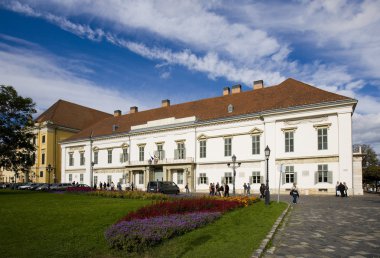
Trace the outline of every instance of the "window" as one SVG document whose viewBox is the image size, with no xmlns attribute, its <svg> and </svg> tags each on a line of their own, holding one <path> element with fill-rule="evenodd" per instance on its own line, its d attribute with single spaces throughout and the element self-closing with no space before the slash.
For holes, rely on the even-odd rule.
<svg viewBox="0 0 380 258">
<path fill-rule="evenodd" d="M 296 182 L 295 177 L 294 166 L 285 166 L 285 173 L 282 175 L 285 177 L 283 181 L 283 183 L 292 183 Z"/>
<path fill-rule="evenodd" d="M 143 178 L 144 174 L 141 172 L 137 175 L 139 175 L 139 184 L 144 184 L 144 176 Z"/>
<path fill-rule="evenodd" d="M 164 155 L 163 144 L 157 144 L 157 150 L 155 154 L 156 158 L 160 159 L 158 160 L 162 160 L 164 159 Z"/>
<path fill-rule="evenodd" d="M 286 131 L 285 134 L 285 152 L 294 152 L 294 131 Z"/>
<path fill-rule="evenodd" d="M 42 143 L 44 143 L 46 142 L 46 136 L 44 134 L 42 137 L 42 141 L 41 139 Z"/>
<path fill-rule="evenodd" d="M 45 164 L 45 153 L 42 153 L 41 156 L 41 164 Z"/>
<path fill-rule="evenodd" d="M 85 161 L 84 152 L 80 152 L 80 165 L 82 165 L 82 167 L 85 163 Z"/>
<path fill-rule="evenodd" d="M 224 138 L 224 156 L 231 156 L 232 154 L 231 155 L 232 151 L 232 138 Z"/>
<path fill-rule="evenodd" d="M 327 150 L 328 148 L 328 143 L 327 132 L 327 128 L 319 128 L 317 129 L 318 133 L 318 150 Z"/>
<path fill-rule="evenodd" d="M 110 184 L 111 184 L 112 180 L 112 176 L 110 175 L 108 175 L 107 178 L 107 183 Z"/>
<path fill-rule="evenodd" d="M 145 146 L 139 146 L 139 161 L 144 161 L 144 152 Z"/>
<path fill-rule="evenodd" d="M 94 154 L 94 164 L 98 164 L 98 151 L 95 151 Z"/>
<path fill-rule="evenodd" d="M 98 183 L 98 176 L 94 176 L 94 185 L 97 185 Z"/>
<path fill-rule="evenodd" d="M 107 150 L 108 154 L 108 164 L 111 164 L 112 162 L 112 149 L 108 149 L 110 150 Z"/>
<path fill-rule="evenodd" d="M 120 157 L 120 162 L 123 163 L 128 161 L 128 150 L 127 148 L 123 148 L 122 151 L 122 153 Z"/>
<path fill-rule="evenodd" d="M 204 140 L 200 141 L 200 158 L 206 158 L 206 142 L 207 141 Z"/>
<path fill-rule="evenodd" d="M 177 172 L 177 184 L 183 184 L 183 172 Z"/>
<path fill-rule="evenodd" d="M 72 182 L 72 174 L 69 174 L 69 182 Z"/>
<path fill-rule="evenodd" d="M 83 184 L 84 176 L 84 174 L 80 174 L 80 183 Z"/>
<path fill-rule="evenodd" d="M 178 142 L 177 145 L 177 150 L 175 152 L 175 159 L 185 159 L 186 155 L 185 154 L 185 143 L 183 142 Z"/>
<path fill-rule="evenodd" d="M 318 170 L 315 175 L 315 184 L 320 183 L 331 183 L 333 182 L 332 177 L 332 171 L 328 171 L 328 165 L 326 164 L 319 164 L 318 166 Z"/>
<path fill-rule="evenodd" d="M 40 171 L 40 172 L 39 176 L 42 177 L 43 177 L 43 171 Z"/>
<path fill-rule="evenodd" d="M 69 166 L 74 166 L 74 160 L 73 153 L 69 153 Z"/>
<path fill-rule="evenodd" d="M 262 183 L 262 179 L 260 175 L 260 171 L 254 171 L 253 173 L 252 171 L 252 176 L 250 182 L 252 184 L 257 184 Z"/>
<path fill-rule="evenodd" d="M 232 184 L 233 183 L 232 178 L 232 173 L 230 172 L 226 172 L 224 178 L 224 183 L 228 184 Z M 222 181 L 223 183 L 223 180 Z"/>
<path fill-rule="evenodd" d="M 208 184 L 208 179 L 206 175 L 206 173 L 200 173 L 200 177 L 198 179 L 198 184 Z"/>
<path fill-rule="evenodd" d="M 253 155 L 258 154 L 260 154 L 260 135 L 253 135 L 252 138 L 252 153 Z"/>
</svg>

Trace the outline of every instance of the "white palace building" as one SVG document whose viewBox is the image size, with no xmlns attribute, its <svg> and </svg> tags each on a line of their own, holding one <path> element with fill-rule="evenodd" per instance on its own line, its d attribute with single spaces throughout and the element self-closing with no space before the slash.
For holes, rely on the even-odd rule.
<svg viewBox="0 0 380 258">
<path fill-rule="evenodd" d="M 352 149 L 352 115 L 358 100 L 325 91 L 290 78 L 275 86 L 264 87 L 263 81 L 255 81 L 252 90 L 243 92 L 240 85 L 224 88 L 222 96 L 173 105 L 167 100 L 163 100 L 161 108 L 139 111 L 137 107 L 131 107 L 129 114 L 122 115 L 120 110 L 115 111 L 113 116 L 102 120 L 61 143 L 62 153 L 62 182 L 74 181 L 91 185 L 101 182 L 120 182 L 124 184 L 133 183 L 137 189 L 145 190 L 148 181 L 162 180 L 175 182 L 183 191 L 187 183 L 191 192 L 208 192 L 210 183 L 228 183 L 232 192 L 234 179 L 237 193 L 243 193 L 243 183 L 250 183 L 252 192 L 257 194 L 261 183 L 266 183 L 266 160 L 264 149 L 268 146 L 271 151 L 268 161 L 269 173 L 269 186 L 273 195 L 280 186 L 281 192 L 288 191 L 295 181 L 303 194 L 329 193 L 334 195 L 336 182 L 346 182 L 349 188 L 349 194 L 362 194 L 361 158 L 355 159 Z M 234 178 L 231 158 L 236 155 L 236 174 Z"/>
</svg>

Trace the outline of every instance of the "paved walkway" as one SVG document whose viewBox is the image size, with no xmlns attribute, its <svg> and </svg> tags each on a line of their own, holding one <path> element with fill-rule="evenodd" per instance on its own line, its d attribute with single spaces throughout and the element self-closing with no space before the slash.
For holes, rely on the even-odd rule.
<svg viewBox="0 0 380 258">
<path fill-rule="evenodd" d="M 292 206 L 282 225 L 281 224 L 273 239 L 272 244 L 264 254 L 264 257 L 371 257 L 380 257 L 380 195 L 367 194 L 362 196 L 344 198 L 332 196 L 301 196 L 298 204 Z M 290 203 L 290 196 L 281 196 L 281 199 Z M 277 201 L 277 196 L 273 196 Z"/>
</svg>

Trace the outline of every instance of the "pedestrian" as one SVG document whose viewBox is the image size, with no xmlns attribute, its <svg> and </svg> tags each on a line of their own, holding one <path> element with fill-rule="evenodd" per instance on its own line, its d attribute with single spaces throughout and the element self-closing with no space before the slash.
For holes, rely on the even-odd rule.
<svg viewBox="0 0 380 258">
<path fill-rule="evenodd" d="M 251 188 L 249 183 L 247 183 L 247 193 L 248 197 L 250 194 L 250 190 Z"/>
<path fill-rule="evenodd" d="M 106 185 L 108 191 L 109 189 L 110 191 L 110 183 L 108 181 Z"/>
<path fill-rule="evenodd" d="M 115 186 L 113 182 L 111 182 L 110 187 L 111 187 L 111 191 L 115 190 L 114 189 L 114 185 Z"/>
<path fill-rule="evenodd" d="M 209 188 L 209 194 L 211 197 L 212 193 L 212 183 L 210 183 Z"/>
<path fill-rule="evenodd" d="M 229 197 L 229 187 L 227 183 L 226 182 L 224 189 L 224 195 L 225 197 Z"/>
<path fill-rule="evenodd" d="M 336 186 L 336 197 L 340 196 L 339 195 L 339 189 L 338 188 L 340 183 L 341 182 L 337 181 Z"/>
<path fill-rule="evenodd" d="M 344 197 L 345 195 L 344 191 L 345 193 L 345 185 L 344 187 L 343 183 L 340 183 L 338 187 L 338 189 L 340 193 L 341 197 Z"/>
<path fill-rule="evenodd" d="M 215 185 L 213 182 L 211 186 L 212 195 L 214 196 L 215 194 Z"/>
<path fill-rule="evenodd" d="M 223 197 L 224 195 L 224 189 L 223 184 L 222 184 L 219 189 L 220 196 Z"/>
<path fill-rule="evenodd" d="M 296 204 L 297 202 L 298 197 L 299 199 L 299 194 L 298 189 L 295 182 L 294 184 L 293 182 L 293 187 L 291 189 L 290 194 L 293 198 L 293 204 Z"/>
<path fill-rule="evenodd" d="M 75 181 L 74 182 L 73 180 L 72 185 L 75 186 Z"/>
<path fill-rule="evenodd" d="M 188 185 L 188 183 L 186 183 L 185 188 L 187 194 L 190 193 Z"/>
<path fill-rule="evenodd" d="M 99 189 L 102 190 L 102 182 L 100 182 L 99 185 Z"/>
<path fill-rule="evenodd" d="M 106 190 L 106 186 L 107 186 L 105 181 L 103 184 L 103 189 Z"/>
<path fill-rule="evenodd" d="M 118 182 L 117 184 L 117 188 L 120 192 L 122 189 L 120 182 Z"/>
<path fill-rule="evenodd" d="M 215 187 L 216 195 L 219 196 L 220 194 L 220 186 L 218 181 Z"/>
<path fill-rule="evenodd" d="M 346 183 L 344 181 L 343 184 L 345 188 L 344 193 L 346 198 L 347 196 L 348 198 L 348 192 L 347 194 L 348 187 Z"/>
<path fill-rule="evenodd" d="M 245 182 L 243 185 L 244 191 L 244 195 L 248 194 L 247 193 L 247 185 Z"/>
<path fill-rule="evenodd" d="M 260 198 L 264 198 L 265 196 L 265 185 L 262 183 L 260 187 Z"/>
<path fill-rule="evenodd" d="M 131 190 L 134 191 L 134 183 L 132 181 L 131 186 Z"/>
<path fill-rule="evenodd" d="M 95 181 L 94 185 L 93 189 L 94 188 L 95 191 L 97 189 L 97 185 Z"/>
</svg>

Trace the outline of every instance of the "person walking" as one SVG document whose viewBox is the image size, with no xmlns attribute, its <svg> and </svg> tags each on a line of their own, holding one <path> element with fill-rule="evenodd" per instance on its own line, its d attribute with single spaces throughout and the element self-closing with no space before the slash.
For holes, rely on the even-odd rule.
<svg viewBox="0 0 380 258">
<path fill-rule="evenodd" d="M 343 197 L 345 196 L 345 192 L 344 194 L 345 190 L 345 185 L 344 187 L 343 183 L 340 183 L 338 187 L 339 193 L 340 191 L 340 196 Z"/>
<path fill-rule="evenodd" d="M 211 197 L 212 193 L 212 183 L 210 183 L 209 188 L 209 194 Z"/>
<path fill-rule="evenodd" d="M 220 188 L 219 183 L 218 181 L 215 187 L 215 192 L 217 196 L 220 196 Z"/>
<path fill-rule="evenodd" d="M 339 195 L 339 189 L 338 188 L 340 183 L 341 182 L 337 181 L 336 186 L 336 197 L 340 196 Z"/>
<path fill-rule="evenodd" d="M 117 188 L 120 192 L 122 189 L 120 182 L 118 182 L 117 184 Z"/>
<path fill-rule="evenodd" d="M 294 184 L 293 182 L 293 188 L 292 186 L 290 194 L 293 198 L 293 204 L 296 204 L 297 202 L 298 197 L 299 199 L 299 194 L 298 189 L 295 182 Z"/>
<path fill-rule="evenodd" d="M 99 185 L 99 189 L 102 190 L 102 182 L 100 182 Z"/>
<path fill-rule="evenodd" d="M 224 195 L 225 197 L 229 197 L 229 187 L 227 183 L 226 182 L 224 189 Z"/>
<path fill-rule="evenodd" d="M 247 193 L 248 197 L 250 194 L 250 190 L 251 188 L 249 183 L 247 183 Z"/>
<path fill-rule="evenodd" d="M 115 186 L 113 182 L 112 181 L 110 186 L 112 191 L 114 190 L 114 186 Z"/>
<path fill-rule="evenodd" d="M 346 198 L 347 196 L 348 198 L 348 192 L 347 194 L 348 187 L 346 183 L 344 181 L 343 184 L 345 188 L 344 193 Z"/>
<path fill-rule="evenodd" d="M 107 185 L 105 181 L 103 184 L 103 189 L 106 190 Z"/>
<path fill-rule="evenodd" d="M 264 198 L 265 196 L 265 185 L 262 183 L 260 187 L 260 198 Z"/>
<path fill-rule="evenodd" d="M 222 183 L 219 189 L 219 192 L 221 197 L 224 197 L 224 188 Z"/>
<path fill-rule="evenodd" d="M 188 185 L 188 184 L 187 182 L 185 186 L 186 194 L 190 193 Z"/>
<path fill-rule="evenodd" d="M 95 191 L 97 188 L 97 184 L 95 182 L 93 187 Z"/>
<path fill-rule="evenodd" d="M 247 193 L 247 185 L 245 182 L 243 185 L 244 191 L 244 195 L 248 194 Z"/>
</svg>

